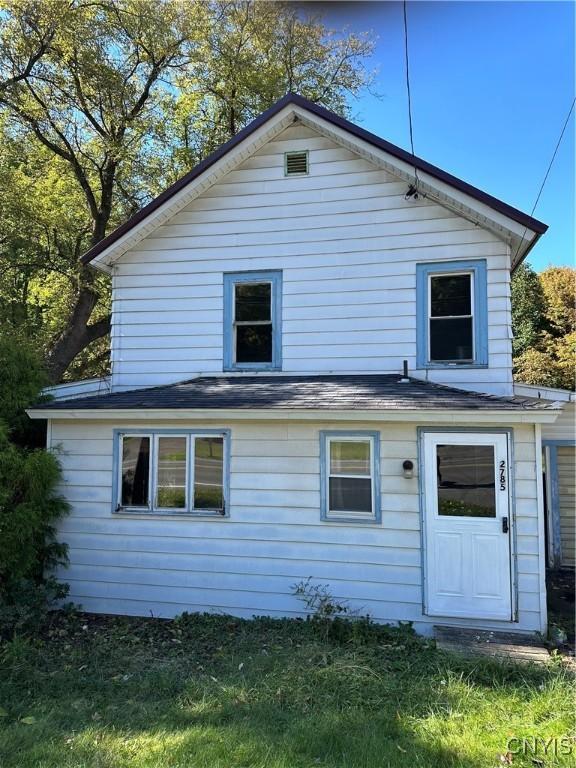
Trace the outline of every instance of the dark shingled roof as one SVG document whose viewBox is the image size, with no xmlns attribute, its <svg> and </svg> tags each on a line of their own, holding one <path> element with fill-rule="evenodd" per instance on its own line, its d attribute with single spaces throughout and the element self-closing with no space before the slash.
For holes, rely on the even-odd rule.
<svg viewBox="0 0 576 768">
<path fill-rule="evenodd" d="M 412 378 L 405 383 L 398 374 L 342 375 L 210 376 L 162 386 L 53 402 L 36 406 L 42 410 L 127 409 L 242 409 L 306 410 L 311 409 L 332 411 L 365 410 L 377 411 L 433 409 L 454 410 L 530 410 L 550 407 L 550 403 L 515 397 L 500 397 L 457 389 Z"/>
<path fill-rule="evenodd" d="M 88 263 L 119 239 L 212 165 L 287 105 L 295 104 L 362 139 L 376 148 L 380 149 L 464 193 L 540 235 L 548 229 L 547 225 L 519 210 L 410 153 L 354 124 L 321 106 L 295 93 L 288 93 L 232 138 L 145 206 L 128 220 L 95 245 L 80 258 L 83 263 Z"/>
</svg>

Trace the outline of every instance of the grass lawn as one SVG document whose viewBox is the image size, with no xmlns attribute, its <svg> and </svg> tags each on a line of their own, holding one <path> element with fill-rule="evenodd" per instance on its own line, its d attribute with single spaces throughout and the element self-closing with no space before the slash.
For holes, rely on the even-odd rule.
<svg viewBox="0 0 576 768">
<path fill-rule="evenodd" d="M 540 668 L 507 666 L 488 661 L 469 661 L 444 654 L 404 629 L 368 629 L 364 635 L 328 641 L 311 622 L 266 620 L 243 621 L 221 616 L 190 616 L 171 622 L 71 614 L 55 616 L 41 639 L 31 642 L 17 639 L 0 647 L 0 768 L 276 768 L 355 767 L 494 768 L 501 765 L 510 737 L 562 737 L 573 732 L 574 681 L 559 661 Z M 574 756 L 544 757 L 541 750 L 536 763 L 533 754 L 508 756 L 514 766 L 574 766 Z"/>
</svg>

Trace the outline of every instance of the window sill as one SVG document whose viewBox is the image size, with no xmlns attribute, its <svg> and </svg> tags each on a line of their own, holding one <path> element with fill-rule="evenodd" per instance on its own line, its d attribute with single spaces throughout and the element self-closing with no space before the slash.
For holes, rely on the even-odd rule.
<svg viewBox="0 0 576 768">
<path fill-rule="evenodd" d="M 202 511 L 176 510 L 155 510 L 133 509 L 112 509 L 112 515 L 120 517 L 143 517 L 147 518 L 154 517 L 166 517 L 214 519 L 225 519 L 230 517 L 227 512 L 223 514 L 218 511 L 212 511 L 208 510 Z"/>
<path fill-rule="evenodd" d="M 223 372 L 240 372 L 249 373 L 260 372 L 281 371 L 282 369 L 280 365 L 276 365 L 270 364 L 266 365 L 254 364 L 253 365 L 247 364 L 241 365 L 223 366 Z"/>
<path fill-rule="evenodd" d="M 417 369 L 436 370 L 450 370 L 473 369 L 485 369 L 489 367 L 488 363 L 477 363 L 471 362 L 457 363 L 431 363 L 423 363 L 417 364 Z"/>
<path fill-rule="evenodd" d="M 369 518 L 351 517 L 334 517 L 322 515 L 320 519 L 322 523 L 341 524 L 348 526 L 351 524 L 368 525 L 376 527 L 381 526 L 381 520 L 374 517 Z"/>
</svg>

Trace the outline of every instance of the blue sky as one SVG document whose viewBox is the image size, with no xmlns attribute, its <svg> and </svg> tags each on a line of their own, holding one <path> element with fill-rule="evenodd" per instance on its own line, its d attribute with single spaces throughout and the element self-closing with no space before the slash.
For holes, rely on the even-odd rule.
<svg viewBox="0 0 576 768">
<path fill-rule="evenodd" d="M 574 47 L 575 5 L 571 2 L 411 2 L 407 4 L 415 154 L 526 212 L 530 213 L 574 95 L 575 52 Z M 325 25 L 337 29 L 347 26 L 356 32 L 372 30 L 378 37 L 373 64 L 378 70 L 373 88 L 380 98 L 367 94 L 352 104 L 354 120 L 365 128 L 408 150 L 409 140 L 405 78 L 402 2 L 316 2 L 303 5 L 323 14 Z M 552 264 L 575 264 L 574 197 L 574 111 L 534 216 L 548 224 L 550 228 L 530 254 L 529 261 L 539 271 Z"/>
</svg>

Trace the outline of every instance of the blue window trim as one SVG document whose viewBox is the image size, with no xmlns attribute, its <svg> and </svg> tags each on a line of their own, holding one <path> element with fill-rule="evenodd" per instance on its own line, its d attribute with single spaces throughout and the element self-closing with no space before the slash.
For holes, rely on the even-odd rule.
<svg viewBox="0 0 576 768">
<path fill-rule="evenodd" d="M 421 369 L 474 368 L 488 367 L 488 323 L 487 300 L 487 271 L 486 260 L 478 260 L 460 261 L 456 260 L 448 262 L 422 263 L 416 265 L 417 317 L 417 355 L 416 368 Z M 443 362 L 430 362 L 429 357 L 428 301 L 429 297 L 429 279 L 431 275 L 440 275 L 455 272 L 468 272 L 473 274 L 474 296 L 474 314 L 473 318 L 475 358 L 472 362 L 468 361 L 461 363 L 457 361 Z"/>
<path fill-rule="evenodd" d="M 126 429 L 118 428 L 113 430 L 113 469 L 112 492 L 112 513 L 116 515 L 170 516 L 217 519 L 230 517 L 230 459 L 231 429 L 148 429 L 144 427 L 140 429 Z M 196 510 L 192 507 L 193 499 L 192 477 L 194 473 L 190 470 L 193 459 L 190 450 L 187 458 L 186 487 L 187 508 L 182 510 L 174 509 L 155 509 L 153 505 L 153 473 L 155 465 L 156 438 L 160 436 L 182 436 L 188 438 L 196 436 L 220 436 L 224 438 L 223 494 L 224 498 L 224 513 L 217 510 Z M 137 435 L 151 437 L 150 458 L 149 497 L 152 503 L 148 508 L 140 507 L 120 508 L 120 485 L 119 481 L 121 469 L 120 458 L 120 446 L 122 436 L 134 436 Z"/>
<path fill-rule="evenodd" d="M 328 522 L 353 524 L 381 524 L 380 463 L 380 432 L 363 430 L 355 431 L 344 431 L 320 430 L 320 482 L 321 520 Z M 374 514 L 364 518 L 358 517 L 347 518 L 340 516 L 331 516 L 328 506 L 328 495 L 327 491 L 328 477 L 328 440 L 340 437 L 364 439 L 372 438 L 372 485 Z"/>
<path fill-rule="evenodd" d="M 551 533 L 552 562 L 549 566 L 556 567 L 561 566 L 563 560 L 561 530 L 560 509 L 560 494 L 558 470 L 558 447 L 576 447 L 576 441 L 568 439 L 542 439 L 542 446 L 547 452 L 547 460 L 546 471 L 550 497 L 545 500 L 549 514 Z"/>
<path fill-rule="evenodd" d="M 282 369 L 282 270 L 271 270 L 269 271 L 252 271 L 232 273 L 224 273 L 224 348 L 223 371 L 278 371 Z M 234 306 L 234 286 L 239 283 L 264 282 L 270 282 L 272 286 L 271 294 L 272 308 L 271 314 L 273 330 L 272 347 L 272 363 L 235 363 L 234 358 L 234 337 L 233 328 Z"/>
</svg>

